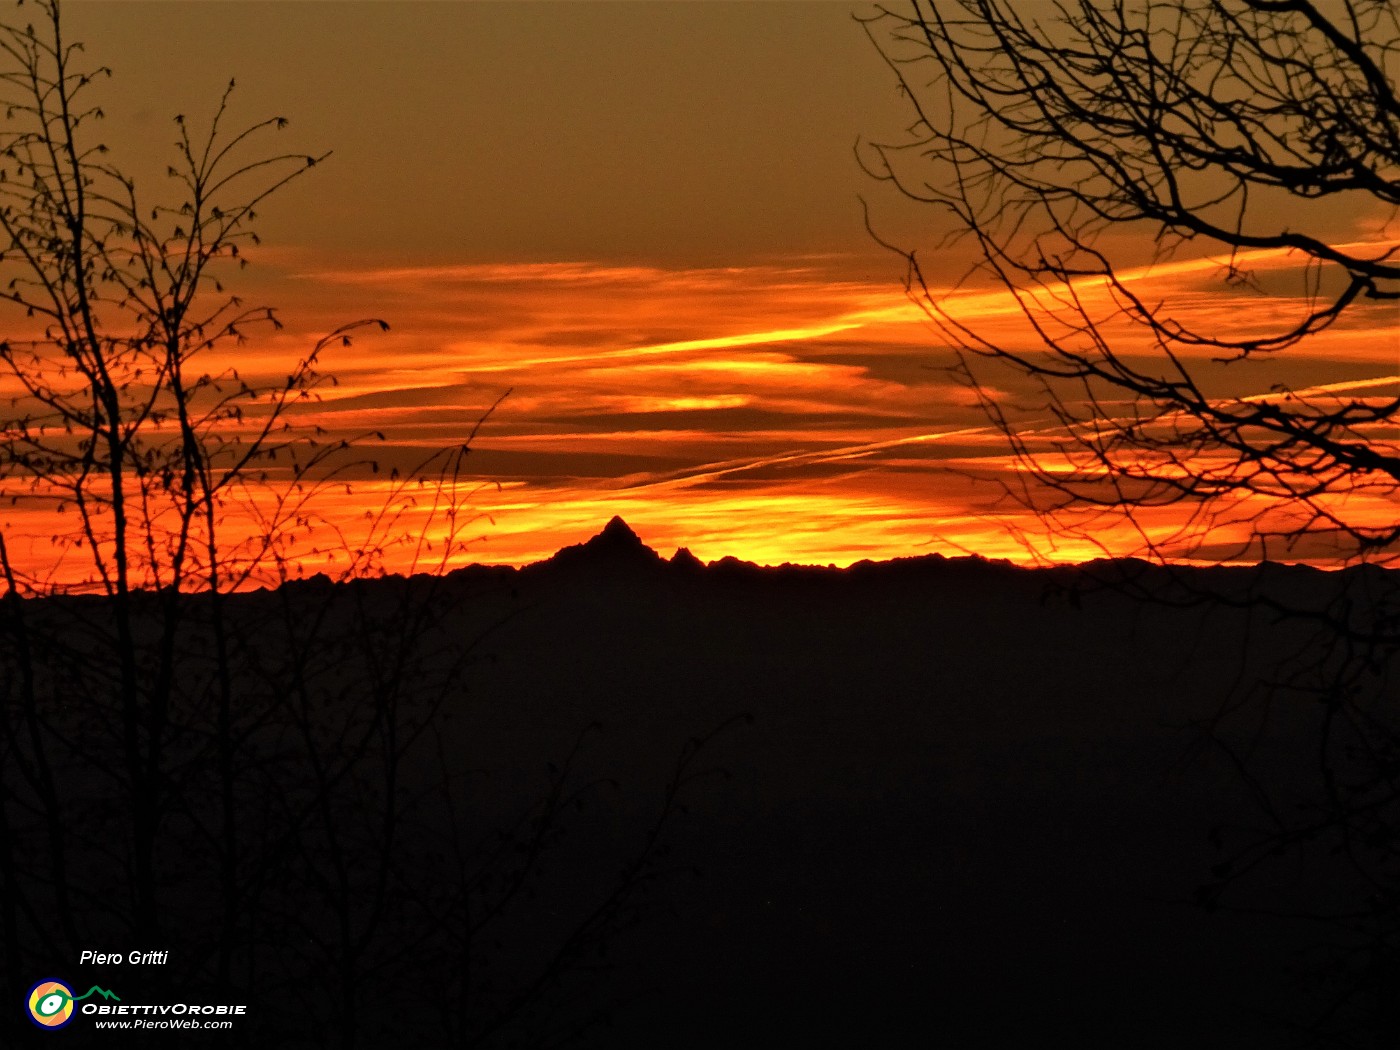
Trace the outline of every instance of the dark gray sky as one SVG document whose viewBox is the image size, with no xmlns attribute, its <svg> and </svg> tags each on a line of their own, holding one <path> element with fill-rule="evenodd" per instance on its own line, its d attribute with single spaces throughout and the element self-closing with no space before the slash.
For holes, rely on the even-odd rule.
<svg viewBox="0 0 1400 1050">
<path fill-rule="evenodd" d="M 302 2 L 245 0 L 79 1 L 66 8 L 71 37 L 88 41 L 91 57 L 114 67 L 108 123 L 129 165 L 133 140 L 156 155 L 168 144 L 173 112 L 206 115 L 229 77 L 238 78 L 236 115 L 245 120 L 279 113 L 292 119 L 284 141 L 305 150 L 335 149 L 333 167 L 317 174 L 314 192 L 290 194 L 270 209 L 278 241 L 383 258 L 514 261 L 582 258 L 714 265 L 803 252 L 870 251 L 856 197 L 873 189 L 856 165 L 851 149 L 858 135 L 888 133 L 905 120 L 891 78 L 851 17 L 853 5 L 836 2 Z"/>
</svg>

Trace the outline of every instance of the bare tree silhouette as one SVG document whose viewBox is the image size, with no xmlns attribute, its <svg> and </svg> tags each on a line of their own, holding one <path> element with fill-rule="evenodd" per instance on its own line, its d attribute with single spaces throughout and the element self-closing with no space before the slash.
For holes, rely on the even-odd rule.
<svg viewBox="0 0 1400 1050">
<path fill-rule="evenodd" d="M 1116 513 L 1177 504 L 1188 518 L 1173 535 L 1177 557 L 1216 539 L 1216 525 L 1249 521 L 1257 526 L 1238 554 L 1272 552 L 1327 533 L 1342 556 L 1393 557 L 1397 523 L 1356 513 L 1363 496 L 1393 501 L 1400 483 L 1394 380 L 1350 389 L 1278 386 L 1264 393 L 1218 396 L 1226 366 L 1282 354 L 1341 324 L 1358 304 L 1400 300 L 1400 262 L 1393 239 L 1337 246 L 1318 225 L 1350 211 L 1385 218 L 1400 201 L 1400 115 L 1393 70 L 1400 47 L 1400 15 L 1392 3 L 1357 0 L 1325 11 L 1304 0 L 1255 0 L 1039 6 L 968 0 L 957 4 L 881 10 L 864 22 L 917 113 L 911 140 L 873 147 L 871 171 L 946 215 L 948 238 L 973 260 L 966 279 L 986 278 L 1012 295 L 1026 322 L 1014 345 L 988 341 L 955 299 L 928 281 L 916 253 L 905 251 L 911 292 L 966 361 L 990 360 L 1033 382 L 1057 427 L 1049 437 L 1009 416 L 1010 407 L 989 397 L 983 404 L 1006 434 L 1035 493 L 1021 492 L 1061 528 L 1075 527 L 1069 512 L 1104 507 Z M 1217 255 L 1222 285 L 1240 300 L 1228 318 L 1193 315 L 1188 303 L 1136 278 L 1142 265 L 1203 247 Z M 1251 268 L 1261 252 L 1285 252 L 1295 295 Z"/>
<path fill-rule="evenodd" d="M 858 16 L 914 111 L 909 136 L 860 148 L 866 169 L 935 214 L 940 273 L 953 259 L 954 277 L 942 281 L 917 252 L 875 237 L 906 260 L 906 290 L 957 354 L 956 376 L 969 387 L 1013 453 L 1014 469 L 999 476 L 1004 495 L 1037 513 L 1048 537 L 1073 537 L 1107 553 L 1205 561 L 1305 557 L 1389 567 L 1400 549 L 1400 400 L 1393 356 L 1400 269 L 1394 210 L 1400 203 L 1400 8 L 1387 0 L 1138 0 L 1025 4 L 1004 0 L 911 1 Z M 1201 899 L 1213 905 L 1278 855 L 1327 848 L 1352 858 L 1359 888 L 1349 904 L 1300 910 L 1341 927 L 1357 968 L 1319 1031 L 1361 1031 L 1393 1046 L 1397 1018 L 1377 994 L 1400 960 L 1400 747 L 1393 691 L 1400 632 L 1400 589 L 1392 572 L 1341 573 L 1329 599 L 1309 604 L 1177 589 L 1169 600 L 1246 602 L 1264 616 L 1302 617 L 1316 626 L 1315 643 L 1275 677 L 1231 698 L 1208 726 L 1264 802 L 1261 827 L 1224 833 L 1223 858 Z M 1250 773 L 1245 749 L 1228 742 L 1229 730 L 1274 700 L 1318 702 L 1318 792 L 1301 810 L 1278 802 Z M 1374 360 L 1372 374 L 1289 379 L 1288 361 L 1345 333 Z M 967 290 L 1002 292 L 1017 322 L 995 328 L 964 304 Z M 1185 272 L 1216 277 L 1215 301 L 1228 294 L 1229 310 L 1213 309 L 1169 278 Z"/>
<path fill-rule="evenodd" d="M 460 759 L 439 746 L 447 708 L 461 703 L 473 646 L 453 631 L 467 592 L 445 581 L 473 521 L 463 464 L 475 435 L 384 481 L 357 534 L 319 510 L 327 492 L 379 472 L 366 446 L 384 435 L 327 436 L 302 411 L 320 396 L 323 353 L 384 322 L 367 319 L 337 327 L 275 379 L 257 379 L 228 354 L 255 331 L 281 327 L 274 309 L 250 305 L 223 284 L 242 265 L 262 203 L 327 157 L 267 148 L 286 122 L 278 117 L 230 130 L 232 83 L 205 128 L 178 116 L 170 199 L 150 200 L 92 135 L 103 113 L 90 96 L 110 71 L 86 64 L 81 45 L 66 39 L 58 0 L 38 0 L 36 22 L 0 24 L 0 72 L 6 121 L 0 132 L 0 291 L 13 335 L 0 342 L 0 576 L 0 965 L 8 988 L 96 943 L 164 946 L 181 959 L 179 974 L 151 973 L 145 991 L 206 989 L 261 998 L 263 1015 L 238 1035 L 247 1043 L 352 1046 L 374 1040 L 366 989 L 394 987 L 461 1043 L 519 1036 L 506 1022 L 540 1004 L 583 952 L 619 931 L 638 891 L 655 879 L 675 792 L 660 800 L 655 828 L 617 861 L 621 871 L 546 959 L 499 987 L 509 1007 L 464 992 L 441 1020 L 441 986 L 467 987 L 483 947 L 471 934 L 499 917 L 542 868 L 569 806 L 593 797 L 568 761 L 550 769 L 539 801 L 473 855 L 464 845 L 488 818 L 463 806 Z M 69 524 L 36 556 L 24 513 L 38 507 Z M 337 579 L 296 580 L 307 552 L 333 553 Z M 392 549 L 412 579 L 378 579 Z M 688 748 L 677 769 L 683 778 L 695 756 Z"/>
</svg>

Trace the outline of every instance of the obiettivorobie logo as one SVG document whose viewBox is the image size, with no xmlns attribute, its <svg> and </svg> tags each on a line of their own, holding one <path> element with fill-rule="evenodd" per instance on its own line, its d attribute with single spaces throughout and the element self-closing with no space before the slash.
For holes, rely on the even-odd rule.
<svg viewBox="0 0 1400 1050">
<path fill-rule="evenodd" d="M 97 1029 L 226 1029 L 234 1027 L 234 1018 L 245 1016 L 248 1008 L 245 1004 L 172 1002 L 152 1004 L 123 1002 L 113 991 L 94 985 L 81 995 L 74 995 L 70 986 L 61 981 L 50 979 L 35 984 L 27 995 L 27 1006 L 30 1018 L 36 1025 L 48 1029 L 64 1028 L 78 1013 L 90 1018 Z"/>
<path fill-rule="evenodd" d="M 96 994 L 107 1000 L 121 1001 L 113 992 L 95 985 L 82 995 L 74 996 L 68 986 L 57 980 L 46 980 L 38 983 L 30 990 L 27 1001 L 30 1018 L 36 1025 L 51 1029 L 61 1028 L 70 1023 L 75 1013 L 74 1004 Z"/>
</svg>

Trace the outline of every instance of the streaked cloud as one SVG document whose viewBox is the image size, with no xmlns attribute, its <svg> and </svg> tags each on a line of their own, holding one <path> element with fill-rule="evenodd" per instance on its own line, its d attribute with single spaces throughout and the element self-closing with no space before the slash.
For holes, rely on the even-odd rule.
<svg viewBox="0 0 1400 1050">
<path fill-rule="evenodd" d="M 617 513 L 662 551 L 685 545 L 702 557 L 837 563 L 936 551 L 1028 560 L 1072 560 L 1133 551 L 1144 537 L 1126 523 L 1095 520 L 1080 537 L 1048 535 L 1030 510 L 1006 498 L 1021 484 L 1017 465 L 964 382 L 937 326 L 900 292 L 895 272 L 854 275 L 850 259 L 830 257 L 738 267 L 687 269 L 577 262 L 340 269 L 298 265 L 286 331 L 258 338 L 224 362 L 273 379 L 325 329 L 359 310 L 389 317 L 393 330 L 329 350 L 323 366 L 337 378 L 294 415 L 335 437 L 380 432 L 345 474 L 352 486 L 323 493 L 320 513 L 348 536 L 397 488 L 389 479 L 462 442 L 493 403 L 510 391 L 481 429 L 459 480 L 458 536 L 472 541 L 453 561 L 527 562 L 584 539 Z M 1309 396 L 1385 397 L 1400 388 L 1391 315 L 1363 303 L 1338 327 L 1277 359 L 1243 362 L 1212 377 L 1211 397 L 1266 398 L 1280 382 Z M 1192 258 L 1132 270 L 1123 277 L 1199 324 L 1238 325 L 1307 308 L 1303 295 L 1252 298 L 1249 317 L 1221 276 L 1220 260 Z M 941 308 L 991 341 L 1033 349 L 1023 308 L 1008 292 L 939 289 Z M 1018 425 L 1033 444 L 1053 445 L 1058 427 L 1014 376 L 983 374 L 1003 404 L 1023 406 Z M 399 528 L 445 541 L 444 524 L 419 503 L 399 508 Z M 1155 512 L 1138 519 L 1155 541 L 1170 547 L 1182 516 Z M 1283 252 L 1258 252 L 1243 261 L 1286 277 L 1296 262 Z M 1124 355 L 1153 352 L 1139 331 L 1123 324 L 1113 332 Z M 414 560 L 401 545 L 386 553 L 386 566 L 407 569 Z M 338 564 L 333 544 L 307 557 L 306 566 Z M 1089 307 L 1108 290 L 1092 284 L 1078 293 Z M 1245 538 L 1246 515 L 1238 528 L 1225 521 L 1220 536 Z M 1358 496 L 1352 513 L 1384 514 Z M 35 520 L 30 539 L 40 544 L 46 528 Z"/>
</svg>

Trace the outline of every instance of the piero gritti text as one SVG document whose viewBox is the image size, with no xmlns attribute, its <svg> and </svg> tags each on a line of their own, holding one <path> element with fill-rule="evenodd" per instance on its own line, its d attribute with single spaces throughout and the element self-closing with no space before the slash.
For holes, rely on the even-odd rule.
<svg viewBox="0 0 1400 1050">
<path fill-rule="evenodd" d="M 100 952 L 92 950 L 83 950 L 80 955 L 79 965 L 163 965 L 168 962 L 169 954 L 168 950 L 133 950 L 129 952 Z"/>
</svg>

